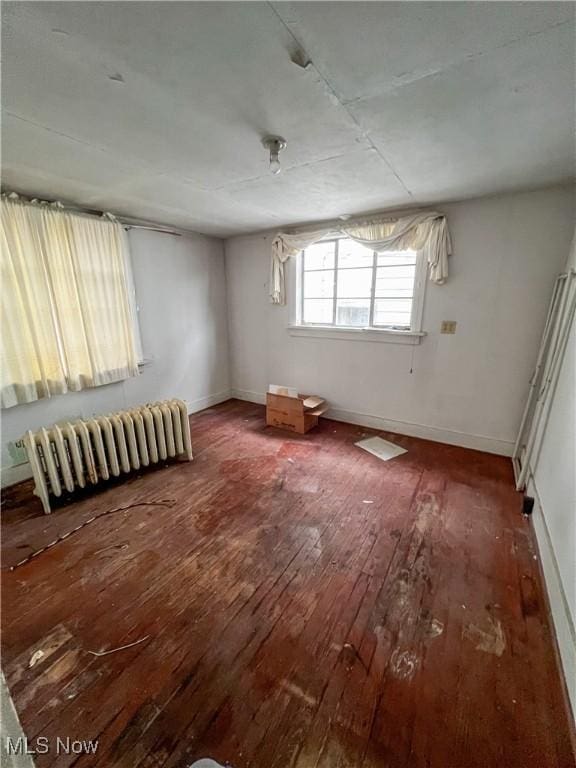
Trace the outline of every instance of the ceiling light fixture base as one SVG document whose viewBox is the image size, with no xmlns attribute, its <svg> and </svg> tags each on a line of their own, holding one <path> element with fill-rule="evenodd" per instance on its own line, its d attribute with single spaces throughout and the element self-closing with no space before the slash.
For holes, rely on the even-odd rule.
<svg viewBox="0 0 576 768">
<path fill-rule="evenodd" d="M 263 138 L 262 141 L 263 146 L 270 152 L 270 169 L 273 174 L 277 174 L 280 173 L 281 168 L 279 160 L 279 152 L 286 148 L 287 144 L 286 140 L 283 137 L 271 135 Z"/>
<path fill-rule="evenodd" d="M 287 141 L 283 138 L 279 136 L 272 136 L 267 136 L 262 139 L 262 145 L 267 149 L 272 152 L 273 151 L 279 152 L 284 149 L 285 149 L 287 145 Z"/>
</svg>

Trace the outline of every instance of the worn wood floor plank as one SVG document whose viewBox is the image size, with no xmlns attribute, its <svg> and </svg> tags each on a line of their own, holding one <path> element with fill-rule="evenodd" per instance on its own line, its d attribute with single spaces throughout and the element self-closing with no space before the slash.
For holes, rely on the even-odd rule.
<svg viewBox="0 0 576 768">
<path fill-rule="evenodd" d="M 327 420 L 306 436 L 293 436 L 265 426 L 262 407 L 231 401 L 191 417 L 195 461 L 170 464 L 65 503 L 46 518 L 28 483 L 6 491 L 2 519 L 2 645 L 4 670 L 28 737 L 99 739 L 96 754 L 36 755 L 37 768 L 180 768 L 205 755 L 239 768 L 575 768 L 574 742 L 529 521 L 522 517 L 508 459 L 381 432 L 409 452 L 385 463 L 354 447 L 360 435 L 377 432 Z M 100 518 L 13 572 L 5 568 L 101 512 L 164 498 L 171 506 L 135 507 Z M 106 656 L 93 655 L 144 638 L 144 642 Z"/>
</svg>

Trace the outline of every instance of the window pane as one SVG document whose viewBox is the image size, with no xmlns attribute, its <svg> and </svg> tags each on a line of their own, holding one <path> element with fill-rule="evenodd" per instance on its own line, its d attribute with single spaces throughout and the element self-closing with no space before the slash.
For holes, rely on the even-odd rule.
<svg viewBox="0 0 576 768">
<path fill-rule="evenodd" d="M 336 320 L 336 325 L 355 326 L 359 326 L 364 327 L 368 325 L 370 312 L 370 299 L 340 299 L 337 301 Z"/>
<path fill-rule="evenodd" d="M 414 279 L 415 271 L 415 265 L 394 265 L 392 266 L 379 266 L 377 269 L 377 276 L 381 276 L 389 279 L 396 277 L 408 277 Z"/>
<path fill-rule="evenodd" d="M 333 324 L 333 299 L 305 299 L 303 309 L 303 323 Z"/>
<path fill-rule="evenodd" d="M 359 244 L 352 240 L 342 238 L 339 242 L 338 263 L 339 267 L 372 267 L 373 263 L 373 251 Z"/>
<path fill-rule="evenodd" d="M 338 270 L 338 276 L 337 293 L 338 297 L 370 297 L 371 293 L 372 275 L 372 268 L 361 268 L 359 269 L 348 269 Z"/>
<path fill-rule="evenodd" d="M 304 272 L 304 298 L 331 298 L 334 294 L 334 270 L 328 270 L 326 271 Z"/>
<path fill-rule="evenodd" d="M 378 254 L 377 259 L 378 266 L 408 265 L 416 263 L 416 257 L 417 255 L 415 251 L 407 251 L 393 252 L 391 251 Z"/>
<path fill-rule="evenodd" d="M 414 271 L 412 268 L 412 274 L 405 276 L 395 273 L 395 269 L 408 269 L 406 268 L 396 268 L 381 268 L 377 269 L 375 292 L 375 297 L 387 298 L 402 297 L 411 298 L 414 290 Z"/>
<path fill-rule="evenodd" d="M 412 299 L 376 299 L 374 309 L 374 325 L 381 325 L 410 328 Z"/>
<path fill-rule="evenodd" d="M 312 245 L 307 248 L 304 253 L 304 270 L 330 269 L 334 269 L 335 241 L 331 242 L 319 242 Z"/>
</svg>

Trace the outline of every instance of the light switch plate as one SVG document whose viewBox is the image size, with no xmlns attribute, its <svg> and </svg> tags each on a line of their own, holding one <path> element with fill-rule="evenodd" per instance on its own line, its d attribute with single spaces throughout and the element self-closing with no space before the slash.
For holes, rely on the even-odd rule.
<svg viewBox="0 0 576 768">
<path fill-rule="evenodd" d="M 452 320 L 445 320 L 441 322 L 441 334 L 455 334 L 456 330 L 457 322 Z"/>
</svg>

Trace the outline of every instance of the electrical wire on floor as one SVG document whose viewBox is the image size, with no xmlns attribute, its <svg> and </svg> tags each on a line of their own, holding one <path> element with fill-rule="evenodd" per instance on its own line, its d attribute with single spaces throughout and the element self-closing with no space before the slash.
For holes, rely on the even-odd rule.
<svg viewBox="0 0 576 768">
<path fill-rule="evenodd" d="M 1 570 L 6 570 L 13 571 L 29 562 L 34 558 L 52 548 L 91 523 L 102 517 L 119 512 L 126 511 L 133 508 L 143 506 L 162 506 L 171 507 L 176 503 L 176 499 L 163 499 L 165 500 L 138 502 L 126 506 L 104 511 L 90 518 L 71 530 L 57 538 L 45 546 L 31 553 L 25 558 L 14 565 Z"/>
</svg>

